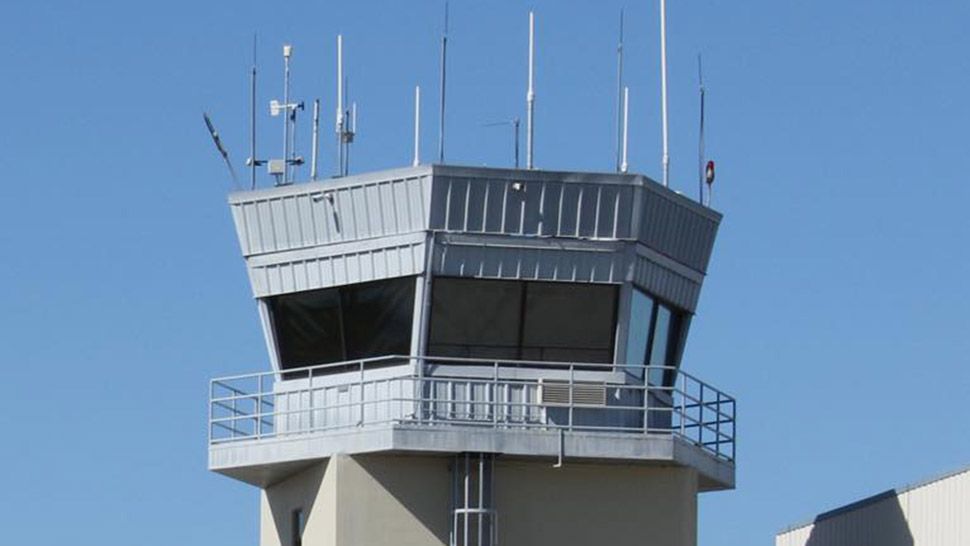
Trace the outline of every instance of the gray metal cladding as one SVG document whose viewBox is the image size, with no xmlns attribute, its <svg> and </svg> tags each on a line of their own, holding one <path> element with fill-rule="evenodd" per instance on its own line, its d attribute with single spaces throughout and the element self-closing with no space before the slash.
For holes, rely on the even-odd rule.
<svg viewBox="0 0 970 546">
<path fill-rule="evenodd" d="M 554 179 L 471 176 L 467 177 L 436 175 L 433 183 L 431 216 L 429 223 L 432 229 L 456 232 L 596 239 L 628 239 L 632 237 L 632 208 L 636 189 L 635 185 L 603 182 L 569 182 Z"/>
<path fill-rule="evenodd" d="M 608 243 L 600 248 L 570 248 L 559 245 L 497 245 L 480 242 L 457 241 L 444 237 L 437 242 L 434 249 L 433 270 L 436 275 L 504 279 L 618 283 L 624 280 L 626 258 L 621 246 L 616 243 Z"/>
<path fill-rule="evenodd" d="M 294 256 L 288 260 L 284 255 L 280 260 L 250 263 L 249 270 L 251 284 L 255 296 L 259 297 L 359 283 L 388 278 L 420 274 L 424 270 L 426 245 L 423 235 L 390 242 L 385 246 L 372 245 L 368 248 L 362 248 L 315 256 Z"/>
<path fill-rule="evenodd" d="M 437 166 L 421 166 L 233 194 L 229 203 L 256 297 L 423 273 L 425 265 L 425 241 L 431 231 L 437 242 L 433 256 L 435 273 L 446 275 L 584 282 L 634 282 L 658 296 L 689 311 L 694 311 L 721 215 L 640 176 Z M 638 245 L 651 252 L 634 251 Z"/>
<path fill-rule="evenodd" d="M 642 256 L 636 256 L 635 261 L 632 281 L 641 288 L 672 304 L 690 312 L 695 311 L 699 297 L 701 284 L 660 265 Z"/>
<path fill-rule="evenodd" d="M 427 198 L 431 177 L 415 173 L 409 176 L 379 180 L 346 178 L 339 183 L 321 182 L 243 193 L 231 199 L 230 204 L 243 255 L 248 256 L 419 231 L 427 228 Z"/>
<path fill-rule="evenodd" d="M 641 213 L 638 239 L 648 246 L 675 260 L 700 272 L 706 272 L 720 219 L 719 215 L 707 209 L 702 209 L 694 203 L 687 204 L 685 198 L 665 194 L 650 186 L 648 181 L 644 188 L 641 200 Z"/>
</svg>

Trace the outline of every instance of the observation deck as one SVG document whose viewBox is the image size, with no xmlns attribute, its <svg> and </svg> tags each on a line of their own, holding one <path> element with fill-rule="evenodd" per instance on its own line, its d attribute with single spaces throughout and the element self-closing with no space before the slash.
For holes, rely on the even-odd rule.
<svg viewBox="0 0 970 546">
<path fill-rule="evenodd" d="M 482 452 L 522 458 L 547 458 L 551 464 L 582 460 L 686 465 L 698 470 L 702 491 L 733 488 L 735 399 L 686 373 L 665 366 L 649 370 L 677 376 L 665 385 L 639 385 L 622 382 L 634 366 L 391 356 L 291 370 L 232 376 L 210 380 L 209 448 L 211 469 L 255 485 L 266 486 L 309 462 L 337 454 L 388 452 L 439 454 Z M 424 374 L 411 373 L 417 363 Z"/>
<path fill-rule="evenodd" d="M 475 452 L 525 459 L 689 466 L 697 471 L 703 491 L 734 487 L 734 399 L 679 369 L 721 215 L 641 175 L 518 170 L 429 165 L 235 193 L 229 203 L 267 344 L 270 371 L 211 380 L 209 398 L 209 465 L 212 470 L 264 487 L 331 455 L 382 452 L 436 455 Z"/>
</svg>

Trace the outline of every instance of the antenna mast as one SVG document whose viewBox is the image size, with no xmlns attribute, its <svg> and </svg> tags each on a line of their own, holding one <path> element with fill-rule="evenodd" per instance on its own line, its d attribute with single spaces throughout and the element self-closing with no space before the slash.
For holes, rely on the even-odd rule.
<svg viewBox="0 0 970 546">
<path fill-rule="evenodd" d="M 530 170 L 534 168 L 533 150 L 534 144 L 534 109 L 535 103 L 534 80 L 535 23 L 534 12 L 530 10 L 529 15 L 529 44 L 528 67 L 527 115 L 527 149 L 526 168 Z"/>
<path fill-rule="evenodd" d="M 421 95 L 420 86 L 415 86 L 415 99 L 414 122 L 414 149 L 413 166 L 416 166 L 420 165 L 420 107 Z"/>
<path fill-rule="evenodd" d="M 660 0 L 661 38 L 661 55 L 662 115 L 662 127 L 663 149 L 662 163 L 663 167 L 663 183 L 665 187 L 669 187 L 669 159 L 668 136 L 668 119 L 667 96 L 667 64 L 666 41 L 666 0 Z"/>
<path fill-rule="evenodd" d="M 622 160 L 620 166 L 620 172 L 625 173 L 628 171 L 628 125 L 629 103 L 629 88 L 625 86 L 623 94 L 623 111 L 622 134 Z"/>
<path fill-rule="evenodd" d="M 344 138 L 344 117 L 345 115 L 343 101 L 343 44 L 342 35 L 337 35 L 337 76 L 336 80 L 337 84 L 336 131 L 337 137 L 338 159 L 338 176 L 343 176 L 344 170 L 344 147 L 343 142 Z"/>
<path fill-rule="evenodd" d="M 616 167 L 617 171 L 626 172 L 622 166 L 621 151 L 623 135 L 625 131 L 625 120 L 621 125 L 621 116 L 625 108 L 623 105 L 623 73 L 624 17 L 624 12 L 621 7 L 619 22 L 619 39 L 617 47 L 617 98 L 616 111 L 617 117 L 616 121 L 617 125 L 616 158 Z"/>
<path fill-rule="evenodd" d="M 441 47 L 440 88 L 439 125 L 438 150 L 438 163 L 444 164 L 445 119 L 446 89 L 447 46 L 448 39 L 449 7 L 447 0 L 445 6 L 444 31 L 442 36 Z"/>
<path fill-rule="evenodd" d="M 284 94 L 283 101 L 285 106 L 284 117 L 284 153 L 283 155 L 285 163 L 283 178 L 283 184 L 288 184 L 290 181 L 290 167 L 289 163 L 290 155 L 290 106 L 289 91 L 290 69 L 289 63 L 292 52 L 292 46 L 288 44 L 283 46 L 284 66 Z"/>
<path fill-rule="evenodd" d="M 705 89 L 703 81 L 702 68 L 702 59 L 700 54 L 698 54 L 698 68 L 700 112 L 699 140 L 698 153 L 699 198 L 699 202 L 704 203 L 705 169 Z"/>
<path fill-rule="evenodd" d="M 256 64 L 257 46 L 257 36 L 254 32 L 253 39 L 253 60 L 251 70 L 251 87 L 250 91 L 251 121 L 250 125 L 251 149 L 250 157 L 247 163 L 251 169 L 251 189 L 255 189 L 256 185 L 256 170 L 259 163 L 256 159 L 256 86 L 257 68 Z"/>
<path fill-rule="evenodd" d="M 313 117 L 312 140 L 311 173 L 311 180 L 316 181 L 318 177 L 318 162 L 319 138 L 320 100 L 315 98 L 314 103 Z"/>
</svg>

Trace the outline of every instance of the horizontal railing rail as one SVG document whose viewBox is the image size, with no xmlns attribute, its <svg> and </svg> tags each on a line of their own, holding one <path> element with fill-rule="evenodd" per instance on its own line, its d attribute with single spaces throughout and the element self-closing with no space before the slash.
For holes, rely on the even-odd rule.
<svg viewBox="0 0 970 546">
<path fill-rule="evenodd" d="M 682 439 L 729 463 L 735 461 L 735 398 L 676 368 L 562 362 L 486 360 L 466 358 L 387 356 L 294 369 L 219 377 L 209 382 L 209 445 L 320 433 L 355 427 L 396 424 L 436 427 L 453 426 L 500 429 L 671 435 Z M 524 369 L 538 370 L 537 377 L 521 377 Z M 402 370 L 380 372 L 394 364 L 406 367 Z M 664 377 L 665 384 L 650 384 L 651 377 Z"/>
</svg>

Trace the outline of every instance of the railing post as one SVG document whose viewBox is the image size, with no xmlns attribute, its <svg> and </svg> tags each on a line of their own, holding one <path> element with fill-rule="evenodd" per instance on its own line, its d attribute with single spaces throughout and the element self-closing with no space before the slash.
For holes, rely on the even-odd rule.
<svg viewBox="0 0 970 546">
<path fill-rule="evenodd" d="M 643 424 L 642 426 L 644 434 L 649 434 L 650 430 L 649 424 L 650 404 L 649 400 L 650 398 L 650 390 L 649 375 L 650 371 L 648 368 L 644 373 L 644 383 L 642 387 L 643 400 L 642 404 L 643 412 Z"/>
<path fill-rule="evenodd" d="M 309 428 L 308 427 L 309 432 L 313 432 L 315 428 L 314 423 L 314 396 L 313 377 L 315 369 L 311 368 L 308 373 L 308 406 L 309 416 L 308 420 Z"/>
<path fill-rule="evenodd" d="M 364 362 L 361 360 L 359 363 L 360 374 L 359 375 L 359 391 L 360 413 L 360 418 L 357 426 L 363 426 L 365 418 L 365 409 L 364 386 Z"/>
<path fill-rule="evenodd" d="M 262 385 L 263 375 L 261 374 L 257 376 L 257 381 L 255 397 L 255 436 L 258 441 L 261 437 L 262 417 L 262 391 L 263 393 Z"/>
<path fill-rule="evenodd" d="M 575 369 L 575 364 L 571 363 L 570 366 L 569 395 L 568 400 L 569 400 L 568 417 L 568 430 L 572 431 L 573 427 L 574 411 L 574 402 L 573 398 L 575 382 L 575 377 L 574 373 Z"/>
<path fill-rule="evenodd" d="M 212 446 L 213 440 L 213 432 L 212 434 L 213 426 L 213 403 L 215 383 L 215 380 L 210 380 L 209 395 L 207 412 L 208 416 L 207 425 L 207 433 L 208 445 Z"/>
<path fill-rule="evenodd" d="M 680 380 L 681 385 L 680 390 L 681 405 L 680 412 L 680 434 L 682 438 L 686 438 L 686 423 L 687 417 L 686 413 L 687 383 L 688 381 L 685 375 L 681 375 Z"/>
<path fill-rule="evenodd" d="M 492 402 L 492 414 L 493 428 L 497 428 L 498 416 L 498 410 L 499 406 L 498 401 L 498 363 L 496 360 L 493 364 Z"/>
</svg>

